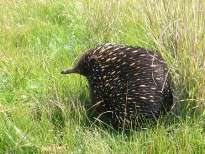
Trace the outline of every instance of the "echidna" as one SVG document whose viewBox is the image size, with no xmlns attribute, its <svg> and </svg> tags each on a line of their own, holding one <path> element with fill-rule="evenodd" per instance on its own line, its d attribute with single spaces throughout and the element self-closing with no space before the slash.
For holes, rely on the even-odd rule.
<svg viewBox="0 0 205 154">
<path fill-rule="evenodd" d="M 114 128 L 121 129 L 128 129 L 139 126 L 142 119 L 155 120 L 165 113 L 170 110 L 173 104 L 173 97 L 171 87 L 171 78 L 167 67 L 163 59 L 158 53 L 150 51 L 144 48 L 127 46 L 108 43 L 106 44 L 100 45 L 95 48 L 88 50 L 81 58 L 75 67 L 71 69 L 66 69 L 61 72 L 64 74 L 77 73 L 86 77 L 89 83 L 92 105 L 95 106 L 95 110 L 99 117 L 106 117 L 107 121 L 109 121 Z"/>
</svg>

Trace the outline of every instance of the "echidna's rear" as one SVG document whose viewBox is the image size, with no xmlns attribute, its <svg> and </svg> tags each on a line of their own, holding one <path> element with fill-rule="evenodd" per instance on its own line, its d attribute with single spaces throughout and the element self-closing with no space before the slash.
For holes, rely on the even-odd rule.
<svg viewBox="0 0 205 154">
<path fill-rule="evenodd" d="M 166 65 L 164 61 L 157 53 L 153 53 L 145 49 L 113 44 L 104 44 L 90 50 L 82 56 L 77 65 L 72 69 L 63 70 L 62 74 L 74 73 L 78 73 L 87 77 L 89 83 L 92 103 L 95 108 L 95 110 L 99 117 L 106 117 L 115 128 L 130 129 L 128 128 L 139 126 L 140 122 L 144 119 L 154 120 L 159 118 L 159 116 L 170 110 L 173 104 L 173 97 L 170 83 L 171 79 Z"/>
</svg>

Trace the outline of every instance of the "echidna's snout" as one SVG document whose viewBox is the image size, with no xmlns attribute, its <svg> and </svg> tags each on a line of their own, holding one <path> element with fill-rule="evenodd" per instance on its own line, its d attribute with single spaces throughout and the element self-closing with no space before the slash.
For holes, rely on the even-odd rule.
<svg viewBox="0 0 205 154">
<path fill-rule="evenodd" d="M 77 73 L 76 69 L 72 69 L 71 67 L 71 69 L 69 68 L 67 69 L 63 69 L 65 70 L 61 71 L 61 74 L 66 74 Z"/>
</svg>

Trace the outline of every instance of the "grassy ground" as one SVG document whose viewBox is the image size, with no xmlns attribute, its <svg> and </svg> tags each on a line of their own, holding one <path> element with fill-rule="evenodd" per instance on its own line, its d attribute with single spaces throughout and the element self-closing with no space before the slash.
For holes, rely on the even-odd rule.
<svg viewBox="0 0 205 154">
<path fill-rule="evenodd" d="M 97 0 L 93 1 L 89 0 L 70 1 L 56 0 L 24 0 L 20 1 L 0 0 L 0 126 L 0 153 L 157 153 L 205 153 L 205 114 L 204 110 L 205 102 L 205 13 L 205 2 L 201 0 L 186 1 L 182 0 L 173 1 L 159 0 Z M 79 55 L 89 48 L 103 42 L 114 42 L 155 49 L 159 51 L 167 62 L 173 77 L 175 98 L 180 107 L 177 114 L 170 114 L 153 127 L 144 128 L 138 131 L 134 131 L 128 136 L 122 133 L 108 130 L 95 124 L 89 119 L 85 109 L 89 103 L 89 99 L 86 81 L 83 77 L 76 75 L 65 77 L 59 73 L 63 68 L 73 65 Z"/>
</svg>

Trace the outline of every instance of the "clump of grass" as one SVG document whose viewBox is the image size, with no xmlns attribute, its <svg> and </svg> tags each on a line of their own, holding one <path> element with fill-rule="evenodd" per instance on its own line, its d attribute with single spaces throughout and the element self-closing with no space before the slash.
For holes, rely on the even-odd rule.
<svg viewBox="0 0 205 154">
<path fill-rule="evenodd" d="M 81 12 L 85 20 L 85 22 L 87 30 L 87 38 L 90 39 L 91 45 L 96 44 L 100 42 L 115 41 L 117 41 L 117 36 L 119 33 L 119 28 L 121 12 L 122 1 L 117 1 L 113 0 L 109 1 L 108 0 L 102 1 L 98 0 L 94 1 L 87 0 L 89 1 L 82 0 L 81 2 L 80 0 L 81 8 Z"/>
<path fill-rule="evenodd" d="M 163 0 L 159 1 L 152 0 L 148 1 L 143 1 L 143 13 L 146 24 L 150 38 L 152 38 L 156 48 L 160 51 L 167 61 L 171 69 L 172 74 L 176 92 L 175 93 L 178 99 L 179 103 L 183 105 L 186 109 L 191 110 L 194 108 L 200 109 L 198 111 L 204 111 L 204 102 L 205 94 L 204 90 L 205 84 L 204 76 L 205 72 L 205 62 L 204 64 L 205 57 L 204 53 L 205 47 L 203 42 L 205 41 L 205 36 L 204 38 L 205 31 L 203 27 L 205 26 L 205 17 L 204 4 L 200 1 L 196 1 L 186 2 L 182 1 L 168 2 Z"/>
</svg>

